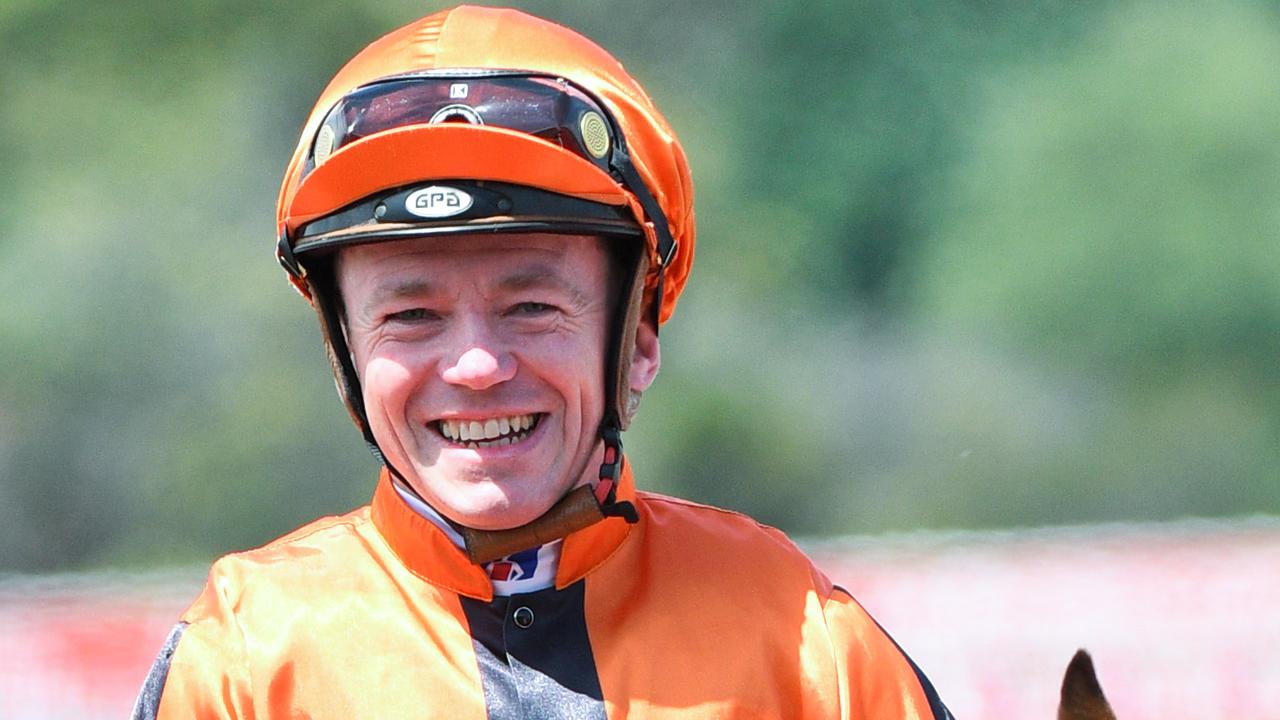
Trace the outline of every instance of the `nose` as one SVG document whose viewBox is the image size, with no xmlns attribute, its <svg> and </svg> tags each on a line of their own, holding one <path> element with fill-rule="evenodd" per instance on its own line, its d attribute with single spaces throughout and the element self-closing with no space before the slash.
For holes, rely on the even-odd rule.
<svg viewBox="0 0 1280 720">
<path fill-rule="evenodd" d="M 509 353 L 495 354 L 481 347 L 472 347 L 460 355 L 454 363 L 443 370 L 442 377 L 445 382 L 466 387 L 475 390 L 482 390 L 512 379 L 516 371 L 516 363 Z"/>
</svg>

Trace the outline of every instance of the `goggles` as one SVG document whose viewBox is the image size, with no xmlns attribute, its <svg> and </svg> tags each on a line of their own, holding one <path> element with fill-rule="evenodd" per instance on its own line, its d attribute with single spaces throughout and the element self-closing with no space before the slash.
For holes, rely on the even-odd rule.
<svg viewBox="0 0 1280 720">
<path fill-rule="evenodd" d="M 357 88 L 338 101 L 322 121 L 304 160 L 301 179 L 325 164 L 334 153 L 365 138 L 398 128 L 450 123 L 489 126 L 520 132 L 558 146 L 605 172 L 634 196 L 654 227 L 659 268 L 667 264 L 676 248 L 664 213 L 631 162 L 621 130 L 605 106 L 580 87 L 561 77 L 531 72 L 451 69 L 444 71 L 424 71 L 381 79 Z M 394 218 L 380 214 L 352 218 L 350 208 L 316 227 L 300 229 L 303 238 L 322 228 L 333 232 L 337 225 L 365 222 L 391 222 Z M 280 237 L 281 262 L 292 272 L 299 269 L 293 259 L 294 248 L 287 237 Z M 360 203 L 376 210 L 378 201 Z M 464 225 L 453 224 L 452 230 L 466 229 Z"/>
<path fill-rule="evenodd" d="M 303 177 L 344 146 L 377 133 L 409 125 L 449 123 L 488 125 L 519 131 L 559 145 L 606 171 L 616 135 L 604 109 L 582 91 L 562 78 L 492 73 L 468 75 L 450 71 L 449 76 L 422 74 L 389 78 L 358 88 L 342 98 L 326 116 L 316 136 L 303 171 Z"/>
</svg>

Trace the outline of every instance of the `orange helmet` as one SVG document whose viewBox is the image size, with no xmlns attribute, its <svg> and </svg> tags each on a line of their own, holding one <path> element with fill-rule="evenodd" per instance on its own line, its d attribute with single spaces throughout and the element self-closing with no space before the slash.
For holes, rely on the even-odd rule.
<svg viewBox="0 0 1280 720">
<path fill-rule="evenodd" d="M 607 441 L 628 423 L 626 375 L 641 307 L 649 307 L 659 323 L 667 321 L 686 282 L 695 249 L 692 186 L 686 158 L 673 132 L 643 89 L 610 54 L 572 30 L 514 10 L 462 6 L 417 20 L 373 42 L 337 72 L 311 111 L 284 177 L 277 208 L 277 255 L 294 285 L 317 309 L 342 396 L 379 457 L 365 418 L 359 384 L 342 332 L 333 292 L 326 285 L 324 257 L 344 246 L 402 238 L 482 232 L 540 232 L 600 235 L 626 248 L 632 271 L 613 331 L 604 433 Z"/>
<path fill-rule="evenodd" d="M 277 234 L 286 240 L 278 249 L 298 255 L 297 236 L 308 224 L 381 191 L 429 180 L 466 178 L 528 186 L 627 210 L 643 229 L 651 270 L 648 285 L 652 292 L 660 269 L 664 285 L 657 307 L 659 321 L 665 322 L 673 311 L 692 262 L 695 238 L 691 180 L 686 157 L 673 131 L 641 87 L 612 55 L 571 29 L 510 9 L 461 6 L 419 19 L 374 41 L 344 66 L 324 90 L 310 114 L 284 177 L 277 205 Z M 564 145 L 529 133 L 481 122 L 447 122 L 463 115 L 389 126 L 386 130 L 317 153 L 317 141 L 328 136 L 323 123 L 342 98 L 361 88 L 396 78 L 448 76 L 451 70 L 478 77 L 494 71 L 542 76 L 572 83 L 607 111 L 616 132 L 610 152 L 622 155 L 594 164 Z M 673 244 L 669 257 L 660 257 L 660 236 L 668 234 Z M 305 278 L 291 271 L 294 285 L 309 297 Z M 617 161 L 630 166 L 640 183 L 627 180 L 628 167 L 610 167 Z M 662 228 L 650 213 L 662 215 Z"/>
</svg>

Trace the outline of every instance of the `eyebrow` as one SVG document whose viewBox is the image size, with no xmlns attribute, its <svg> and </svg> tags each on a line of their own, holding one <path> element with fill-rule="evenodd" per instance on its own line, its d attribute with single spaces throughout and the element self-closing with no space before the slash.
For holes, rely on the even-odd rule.
<svg viewBox="0 0 1280 720">
<path fill-rule="evenodd" d="M 583 304 L 586 300 L 586 293 L 576 284 L 550 266 L 540 264 L 518 270 L 501 278 L 497 284 L 498 289 L 506 291 L 515 291 L 549 287 L 567 293 L 575 303 Z M 392 299 L 408 297 L 429 296 L 440 292 L 440 285 L 423 278 L 413 278 L 398 281 L 378 288 L 370 295 L 367 306 L 376 306 Z"/>
<path fill-rule="evenodd" d="M 550 287 L 567 293 L 577 302 L 581 302 L 585 296 L 581 288 L 551 267 L 540 264 L 518 270 L 502 278 L 498 284 L 499 288 L 505 290 L 523 290 L 542 287 Z"/>
<path fill-rule="evenodd" d="M 376 306 L 394 298 L 399 298 L 434 294 L 438 289 L 438 285 L 424 279 L 415 278 L 398 281 L 392 284 L 377 287 L 370 296 L 366 304 L 368 306 Z"/>
</svg>

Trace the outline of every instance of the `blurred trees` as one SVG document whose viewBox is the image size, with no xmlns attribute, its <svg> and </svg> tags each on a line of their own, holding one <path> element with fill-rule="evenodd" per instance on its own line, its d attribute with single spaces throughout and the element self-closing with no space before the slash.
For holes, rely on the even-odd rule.
<svg viewBox="0 0 1280 720">
<path fill-rule="evenodd" d="M 863 532 L 917 526 L 985 526 L 1280 511 L 1280 331 L 1278 18 L 1276 3 L 1181 4 L 838 2 L 616 6 L 546 1 L 525 8 L 581 30 L 615 53 L 645 84 L 681 134 L 698 183 L 699 249 L 693 283 L 663 336 L 665 368 L 627 442 L 642 485 L 748 511 L 765 521 L 805 533 Z M 274 192 L 306 111 L 336 67 L 375 36 L 436 7 L 414 3 L 250 2 L 80 4 L 25 0 L 0 7 L 1 186 L 8 209 L 0 220 L 0 570 L 194 559 L 266 541 L 319 514 L 343 511 L 367 499 L 375 470 L 333 393 L 309 309 L 289 290 L 270 257 Z"/>
<path fill-rule="evenodd" d="M 916 290 L 931 317 L 942 327 L 1028 352 L 1046 370 L 1096 388 L 1089 415 L 1073 429 L 1081 436 L 1055 464 L 1093 492 L 1109 515 L 1244 512 L 1275 508 L 1280 495 L 1280 402 L 1276 363 L 1280 340 L 1280 216 L 1275 199 L 1280 196 L 1280 93 L 1280 38 L 1273 14 L 1248 5 L 1218 5 L 1211 10 L 1178 6 L 1155 14 L 1141 5 L 1099 15 L 1088 37 L 1063 58 L 1026 63 L 1002 72 L 964 142 L 968 153 L 951 168 L 945 191 L 934 194 L 934 230 Z"/>
</svg>

